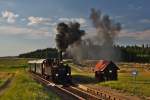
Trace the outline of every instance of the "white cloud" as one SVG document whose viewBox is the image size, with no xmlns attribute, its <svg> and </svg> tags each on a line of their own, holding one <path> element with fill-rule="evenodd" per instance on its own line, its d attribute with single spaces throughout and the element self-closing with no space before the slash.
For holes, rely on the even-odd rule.
<svg viewBox="0 0 150 100">
<path fill-rule="evenodd" d="M 50 18 L 46 18 L 38 17 L 37 17 L 32 16 L 28 17 L 29 22 L 28 25 L 30 26 L 31 25 L 35 25 L 40 24 L 49 25 L 50 24 L 49 20 L 50 21 L 52 20 Z"/>
<path fill-rule="evenodd" d="M 24 35 L 28 36 L 32 38 L 43 37 L 51 36 L 53 34 L 50 34 L 49 30 L 46 28 L 33 29 L 33 28 L 18 27 L 16 26 L 0 26 L 0 34 L 7 35 Z"/>
<path fill-rule="evenodd" d="M 19 17 L 19 15 L 18 14 L 14 14 L 13 12 L 6 10 L 4 11 L 2 11 L 1 15 L 2 13 L 2 18 L 5 18 L 6 19 L 8 23 L 14 23 L 15 22 L 17 17 Z"/>
<path fill-rule="evenodd" d="M 67 22 L 78 22 L 83 25 L 87 24 L 86 23 L 86 20 L 83 18 L 60 18 L 57 20 Z"/>
<path fill-rule="evenodd" d="M 136 39 L 137 40 L 149 40 L 150 38 L 150 30 L 141 31 L 135 32 L 129 32 L 127 30 L 121 31 L 120 35 L 119 33 L 118 36 L 121 37 L 131 37 Z"/>
</svg>

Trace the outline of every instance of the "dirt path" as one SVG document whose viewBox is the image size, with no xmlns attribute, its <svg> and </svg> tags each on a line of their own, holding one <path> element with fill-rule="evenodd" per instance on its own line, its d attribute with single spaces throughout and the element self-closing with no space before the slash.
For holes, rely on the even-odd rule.
<svg viewBox="0 0 150 100">
<path fill-rule="evenodd" d="M 1 87 L 0 85 L 0 97 L 2 95 L 4 91 L 8 88 L 12 80 L 15 75 L 15 73 L 8 73 L 9 75 L 9 77 Z"/>
</svg>

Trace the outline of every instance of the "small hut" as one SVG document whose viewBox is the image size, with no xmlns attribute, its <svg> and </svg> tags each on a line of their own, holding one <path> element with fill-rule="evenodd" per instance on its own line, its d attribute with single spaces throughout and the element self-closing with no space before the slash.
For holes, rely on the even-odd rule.
<svg viewBox="0 0 150 100">
<path fill-rule="evenodd" d="M 117 65 L 112 62 L 113 61 L 100 60 L 95 66 L 94 73 L 95 71 L 95 78 L 99 81 L 104 81 L 113 80 L 117 80 L 118 74 L 117 75 L 117 70 L 118 70 L 120 69 L 116 66 Z"/>
</svg>

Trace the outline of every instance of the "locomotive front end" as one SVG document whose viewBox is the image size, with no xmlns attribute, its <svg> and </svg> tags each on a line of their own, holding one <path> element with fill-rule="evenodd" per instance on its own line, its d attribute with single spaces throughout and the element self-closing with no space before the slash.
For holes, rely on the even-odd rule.
<svg viewBox="0 0 150 100">
<path fill-rule="evenodd" d="M 53 76 L 53 81 L 59 84 L 70 84 L 71 82 L 71 69 L 68 65 L 63 63 L 64 62 L 60 62 L 58 66 L 57 64 L 57 68 L 56 66 Z"/>
</svg>

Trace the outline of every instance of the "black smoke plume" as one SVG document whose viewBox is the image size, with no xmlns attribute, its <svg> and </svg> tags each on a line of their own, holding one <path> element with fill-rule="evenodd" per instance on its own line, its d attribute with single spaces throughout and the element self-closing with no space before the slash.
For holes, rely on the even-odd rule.
<svg viewBox="0 0 150 100">
<path fill-rule="evenodd" d="M 114 23 L 108 15 L 103 15 L 100 10 L 92 9 L 91 10 L 90 19 L 91 19 L 93 26 L 96 30 L 96 31 L 95 35 L 94 32 L 88 33 L 85 34 L 85 31 L 81 30 L 80 29 L 80 24 L 78 23 L 74 23 L 72 22 L 68 24 L 64 23 L 60 23 L 57 25 L 57 29 L 58 33 L 56 36 L 56 42 L 57 48 L 61 51 L 65 52 L 66 51 L 73 57 L 76 62 L 80 63 L 85 59 L 99 59 L 114 60 L 118 59 L 119 51 L 117 51 L 114 47 L 114 42 L 115 38 L 120 31 L 121 29 L 121 24 L 119 23 Z"/>
<path fill-rule="evenodd" d="M 96 35 L 97 39 L 95 39 L 99 41 L 97 42 L 101 42 L 100 44 L 104 46 L 112 46 L 114 41 L 114 39 L 121 29 L 121 24 L 119 23 L 114 23 L 110 18 L 108 15 L 102 15 L 101 11 L 99 10 L 97 10 L 93 8 L 91 10 L 90 18 L 92 21 L 94 27 L 96 28 L 97 32 L 97 37 Z"/>
<path fill-rule="evenodd" d="M 56 37 L 56 44 L 59 51 L 66 51 L 66 49 L 67 49 L 69 45 L 71 45 L 76 42 L 81 40 L 81 37 L 86 34 L 85 33 L 83 30 L 80 30 L 80 24 L 76 22 L 71 22 L 68 24 L 61 22 L 63 23 L 59 23 L 57 26 L 58 35 L 57 33 Z"/>
</svg>

